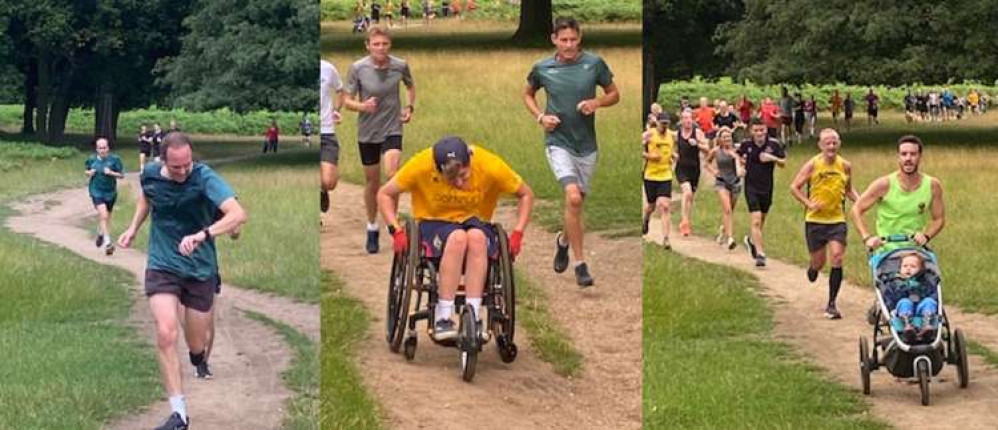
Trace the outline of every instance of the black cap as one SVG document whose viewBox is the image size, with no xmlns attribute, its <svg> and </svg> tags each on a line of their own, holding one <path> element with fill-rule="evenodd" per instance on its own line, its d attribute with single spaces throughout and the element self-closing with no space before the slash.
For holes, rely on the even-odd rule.
<svg viewBox="0 0 998 430">
<path fill-rule="evenodd" d="M 433 147 L 434 163 L 438 171 L 442 171 L 444 165 L 451 159 L 457 160 L 461 165 L 466 166 L 470 163 L 470 154 L 468 146 L 461 138 L 454 136 L 448 136 L 439 140 Z"/>
<path fill-rule="evenodd" d="M 671 121 L 670 115 L 666 112 L 662 112 L 657 115 L 657 120 L 659 123 L 668 125 Z"/>
</svg>

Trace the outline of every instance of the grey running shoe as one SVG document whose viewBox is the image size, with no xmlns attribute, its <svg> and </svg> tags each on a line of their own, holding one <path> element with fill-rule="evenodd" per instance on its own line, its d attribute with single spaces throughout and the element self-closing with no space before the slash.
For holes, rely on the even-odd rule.
<svg viewBox="0 0 998 430">
<path fill-rule="evenodd" d="M 202 362 L 201 364 L 195 367 L 195 371 L 194 376 L 199 379 L 209 380 L 213 378 L 213 375 L 207 362 Z"/>
<path fill-rule="evenodd" d="M 370 254 L 376 254 L 379 249 L 379 231 L 375 230 L 376 231 L 367 231 L 367 236 L 366 251 Z"/>
<path fill-rule="evenodd" d="M 758 267 L 765 267 L 766 265 L 766 256 L 758 253 L 755 259 L 755 266 Z"/>
<path fill-rule="evenodd" d="M 562 245 L 561 243 L 564 236 L 562 231 L 556 235 L 556 254 L 554 258 L 553 268 L 556 273 L 562 273 L 567 269 L 569 262 L 569 244 Z"/>
<path fill-rule="evenodd" d="M 188 418 L 188 422 L 184 422 L 183 418 L 179 414 L 175 412 L 170 415 L 170 416 L 163 424 L 154 430 L 187 430 L 189 425 L 189 416 Z"/>
<path fill-rule="evenodd" d="M 834 304 L 829 304 L 826 309 L 824 315 L 827 319 L 836 320 L 843 318 L 840 313 Z"/>
<path fill-rule="evenodd" d="M 575 273 L 577 281 L 577 285 L 583 288 L 588 287 L 594 285 L 594 280 L 588 271 L 587 263 L 582 263 L 575 267 Z"/>
<path fill-rule="evenodd" d="M 434 325 L 433 338 L 438 341 L 442 341 L 456 338 L 458 334 L 457 328 L 454 322 L 449 319 L 437 320 Z"/>
</svg>

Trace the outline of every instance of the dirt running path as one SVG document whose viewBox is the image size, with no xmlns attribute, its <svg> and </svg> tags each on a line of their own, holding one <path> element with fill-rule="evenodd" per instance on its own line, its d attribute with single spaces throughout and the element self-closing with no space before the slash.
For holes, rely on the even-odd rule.
<svg viewBox="0 0 998 430">
<path fill-rule="evenodd" d="M 436 346 L 426 337 L 423 324 L 415 360 L 408 364 L 402 355 L 389 352 L 383 336 L 385 297 L 391 262 L 390 240 L 383 232 L 380 253 L 371 257 L 363 249 L 365 241 L 362 187 L 342 182 L 332 194 L 332 208 L 324 218 L 322 241 L 322 266 L 336 272 L 346 283 L 349 294 L 360 299 L 375 318 L 357 353 L 365 383 L 381 405 L 386 425 L 393 429 L 465 428 L 470 420 L 482 428 L 551 429 L 636 429 L 641 427 L 641 310 L 640 291 L 641 256 L 638 240 L 612 241 L 589 238 L 590 249 L 600 250 L 590 258 L 591 271 L 597 279 L 597 287 L 580 293 L 571 274 L 555 275 L 550 268 L 553 236 L 533 227 L 525 237 L 525 249 L 517 263 L 551 298 L 550 309 L 567 330 L 585 358 L 586 371 L 576 380 L 555 375 L 550 365 L 541 361 L 530 345 L 525 330 L 517 330 L 517 344 L 521 352 L 514 364 L 502 364 L 492 342 L 483 350 L 474 382 L 469 384 L 461 381 L 458 350 Z"/>
<path fill-rule="evenodd" d="M 316 341 L 319 337 L 319 312 L 317 306 L 297 303 L 287 299 L 236 288 L 226 283 L 218 300 L 215 349 L 211 358 L 215 379 L 206 382 L 193 379 L 184 341 L 180 339 L 179 348 L 185 393 L 193 425 L 203 429 L 277 429 L 284 415 L 284 404 L 291 394 L 285 387 L 280 374 L 290 364 L 290 350 L 279 336 L 268 327 L 245 317 L 242 310 L 251 310 L 292 325 Z M 134 301 L 130 322 L 141 332 L 140 338 L 152 346 L 154 342 L 154 327 L 142 290 L 141 282 L 146 262 L 145 253 L 131 249 L 119 249 L 110 258 L 94 246 L 92 229 L 80 227 L 84 220 L 93 217 L 93 210 L 85 187 L 32 196 L 11 205 L 20 215 L 8 218 L 7 227 L 16 232 L 32 235 L 44 241 L 64 247 L 88 259 L 126 269 L 138 277 L 131 291 Z M 135 414 L 108 425 L 109 429 L 130 430 L 155 427 L 163 421 L 170 410 L 164 394 L 162 399 Z M 132 190 L 138 190 L 135 175 L 127 179 Z"/>
<path fill-rule="evenodd" d="M 764 287 L 762 295 L 767 298 L 774 312 L 776 339 L 792 345 L 825 370 L 833 378 L 861 393 L 858 358 L 858 336 L 872 336 L 872 328 L 866 323 L 865 313 L 874 298 L 871 289 L 849 284 L 844 285 L 836 302 L 844 318 L 836 321 L 826 320 L 822 315 L 828 296 L 827 277 L 823 273 L 814 285 L 808 283 L 804 268 L 769 259 L 765 269 L 756 269 L 744 246 L 728 252 L 710 240 L 698 237 L 682 238 L 677 235 L 670 239 L 674 249 L 680 253 L 708 262 L 737 268 L 757 276 Z M 976 356 L 970 355 L 970 386 L 966 389 L 958 389 L 955 366 L 946 366 L 930 385 L 930 407 L 920 407 L 919 385 L 896 381 L 883 367 L 872 373 L 872 395 L 864 398 L 873 406 L 872 414 L 901 429 L 993 429 L 998 419 L 998 370 L 989 367 Z M 998 350 L 998 318 L 965 314 L 952 307 L 946 309 L 956 328 L 964 330 L 968 338 Z M 661 229 L 656 219 L 647 238 L 660 243 Z"/>
</svg>

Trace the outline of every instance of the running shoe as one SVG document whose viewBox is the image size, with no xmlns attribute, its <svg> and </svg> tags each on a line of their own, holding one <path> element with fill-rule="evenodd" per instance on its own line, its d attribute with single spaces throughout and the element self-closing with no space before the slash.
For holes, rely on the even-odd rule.
<svg viewBox="0 0 998 430">
<path fill-rule="evenodd" d="M 737 247 L 737 243 L 732 237 L 728 237 L 727 240 L 727 247 L 728 251 L 733 250 Z"/>
<path fill-rule="evenodd" d="M 97 248 L 99 248 L 103 245 L 104 241 L 104 238 L 102 234 L 98 233 L 95 244 Z"/>
<path fill-rule="evenodd" d="M 650 220 L 652 213 L 645 213 L 643 217 L 642 231 L 642 235 L 646 235 L 648 233 Z"/>
<path fill-rule="evenodd" d="M 442 341 L 456 338 L 458 334 L 457 328 L 454 322 L 449 319 L 442 319 L 444 320 L 439 320 L 434 323 L 433 338 L 437 341 Z"/>
<path fill-rule="evenodd" d="M 367 231 L 367 236 L 366 251 L 370 254 L 376 254 L 379 249 L 379 231 L 376 230 L 372 231 Z"/>
<path fill-rule="evenodd" d="M 578 286 L 584 288 L 589 287 L 594 285 L 594 280 L 590 274 L 589 275 L 587 264 L 583 262 L 575 267 L 575 273 Z"/>
<path fill-rule="evenodd" d="M 189 425 L 189 416 L 188 418 L 188 422 L 185 422 L 181 416 L 177 412 L 173 412 L 165 422 L 154 430 L 187 430 Z"/>
<path fill-rule="evenodd" d="M 818 276 L 818 270 L 810 267 L 807 270 L 807 277 L 809 281 L 809 282 L 814 283 L 816 280 Z"/>
<path fill-rule="evenodd" d="M 554 258 L 553 268 L 556 273 L 562 273 L 567 269 L 569 262 L 569 246 L 567 243 L 562 246 L 562 241 L 564 237 L 563 233 L 559 232 L 556 236 L 556 254 Z"/>
<path fill-rule="evenodd" d="M 751 239 L 747 234 L 745 237 L 744 235 L 743 241 L 746 247 L 753 259 L 757 258 L 757 252 L 755 247 Z"/>
<path fill-rule="evenodd" d="M 213 375 L 207 362 L 205 361 L 195 367 L 194 376 L 198 379 L 202 379 L 209 380 L 213 378 Z"/>
<path fill-rule="evenodd" d="M 105 248 L 105 253 L 108 257 L 109 256 L 113 254 L 115 250 L 115 248 L 112 242 L 108 241 Z"/>
<path fill-rule="evenodd" d="M 672 248 L 668 237 L 665 237 L 664 236 L 662 245 L 664 250 L 671 250 Z"/>
<path fill-rule="evenodd" d="M 757 254 L 756 258 L 755 259 L 755 266 L 758 267 L 765 267 L 766 265 L 766 256 L 762 254 Z"/>
<path fill-rule="evenodd" d="M 328 194 L 325 190 L 320 190 L 320 209 L 322 213 L 326 213 L 329 208 L 330 202 Z"/>
<path fill-rule="evenodd" d="M 723 225 L 718 227 L 718 234 L 715 239 L 715 242 L 720 245 L 725 243 L 724 238 L 725 238 L 723 229 Z"/>
<path fill-rule="evenodd" d="M 842 318 L 840 313 L 834 304 L 829 304 L 826 309 L 824 313 L 825 317 L 831 320 L 837 320 Z"/>
</svg>

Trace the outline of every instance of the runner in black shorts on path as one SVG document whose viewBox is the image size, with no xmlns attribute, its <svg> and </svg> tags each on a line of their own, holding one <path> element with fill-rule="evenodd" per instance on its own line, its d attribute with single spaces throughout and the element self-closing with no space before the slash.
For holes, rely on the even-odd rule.
<svg viewBox="0 0 998 430">
<path fill-rule="evenodd" d="M 745 236 L 744 242 L 755 261 L 757 267 L 763 267 L 767 264 L 764 249 L 763 230 L 766 217 L 772 203 L 775 166 L 784 167 L 786 159 L 784 148 L 775 140 L 767 137 L 766 128 L 764 124 L 757 120 L 753 120 L 751 124 L 752 139 L 744 141 L 738 149 L 739 161 L 745 168 L 744 186 L 746 201 L 751 217 L 751 236 Z"/>
<path fill-rule="evenodd" d="M 697 190 L 701 173 L 700 164 L 700 152 L 707 153 L 709 149 L 709 144 L 707 138 L 701 130 L 694 127 L 693 112 L 688 110 L 681 113 L 681 124 L 677 134 L 676 145 L 679 156 L 675 171 L 676 181 L 679 185 L 682 193 L 680 232 L 683 236 L 689 236 L 692 232 L 692 213 L 695 194 Z"/>
</svg>

